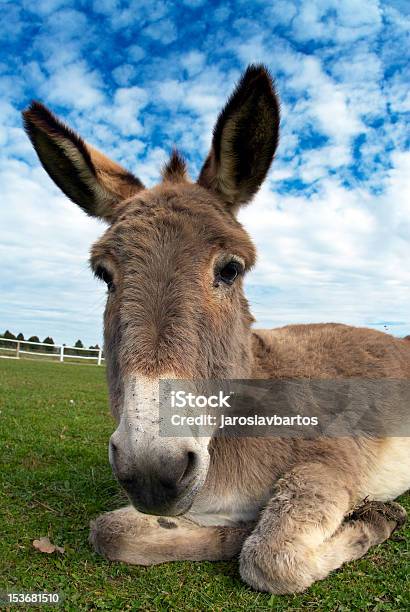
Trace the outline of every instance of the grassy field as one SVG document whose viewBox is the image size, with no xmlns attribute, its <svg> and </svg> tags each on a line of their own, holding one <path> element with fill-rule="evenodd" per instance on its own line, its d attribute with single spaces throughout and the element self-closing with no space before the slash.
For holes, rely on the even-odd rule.
<svg viewBox="0 0 410 612">
<path fill-rule="evenodd" d="M 275 596 L 255 593 L 240 581 L 236 563 L 177 563 L 147 568 L 107 562 L 92 552 L 87 541 L 89 520 L 104 511 L 125 505 L 125 500 L 112 477 L 107 456 L 107 441 L 114 428 L 108 412 L 104 368 L 28 361 L 12 361 L 1 359 L 0 364 L 0 480 L 0 591 L 60 592 L 64 597 L 63 610 L 302 610 L 332 611 L 371 610 L 408 610 L 410 605 L 409 578 L 409 552 L 410 530 L 398 532 L 392 540 L 374 549 L 363 559 L 349 565 L 299 596 Z M 44 555 L 33 548 L 32 540 L 47 535 L 53 543 L 66 547 L 65 554 Z M 408 495 L 400 500 L 410 511 L 410 499 Z"/>
</svg>

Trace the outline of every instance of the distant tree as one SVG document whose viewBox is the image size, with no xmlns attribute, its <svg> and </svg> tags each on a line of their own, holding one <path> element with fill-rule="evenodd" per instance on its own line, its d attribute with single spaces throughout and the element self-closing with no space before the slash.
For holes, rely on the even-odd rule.
<svg viewBox="0 0 410 612">
<path fill-rule="evenodd" d="M 55 344 L 53 339 L 51 337 L 47 336 L 43 341 L 44 344 L 50 344 L 54 345 Z M 53 347 L 49 346 L 45 346 L 47 347 L 42 347 L 45 352 L 49 353 L 53 353 L 54 351 Z"/>
<path fill-rule="evenodd" d="M 93 349 L 88 353 L 88 356 L 92 357 L 96 359 L 98 358 L 98 354 L 99 353 L 95 352 L 100 350 L 98 343 L 95 345 L 91 345 L 90 344 L 89 349 Z"/>
<path fill-rule="evenodd" d="M 74 346 L 79 349 L 85 348 L 81 340 L 79 339 L 78 339 L 75 344 Z M 77 351 L 74 353 L 80 356 L 84 356 L 84 352 L 82 351 Z"/>
<path fill-rule="evenodd" d="M 24 341 L 24 337 L 23 333 L 20 332 L 17 336 L 17 340 L 22 341 Z"/>
<path fill-rule="evenodd" d="M 7 329 L 2 337 L 10 340 L 15 340 L 16 338 L 14 334 L 13 334 L 8 330 Z M 1 346 L 8 349 L 13 348 L 15 348 L 16 345 L 12 344 L 8 342 L 4 342 L 0 344 L 2 345 Z"/>
<path fill-rule="evenodd" d="M 40 342 L 39 337 L 34 335 L 29 338 L 28 337 L 28 342 Z M 41 348 L 41 347 L 35 345 L 31 345 L 29 350 L 35 352 L 35 351 L 40 352 Z"/>
<path fill-rule="evenodd" d="M 12 334 L 7 330 L 6 329 L 5 333 L 0 335 L 0 338 L 13 339 L 13 334 Z M 11 348 L 15 345 L 8 343 L 10 342 L 2 342 L 1 344 L 0 342 L 0 346 L 4 348 Z"/>
</svg>

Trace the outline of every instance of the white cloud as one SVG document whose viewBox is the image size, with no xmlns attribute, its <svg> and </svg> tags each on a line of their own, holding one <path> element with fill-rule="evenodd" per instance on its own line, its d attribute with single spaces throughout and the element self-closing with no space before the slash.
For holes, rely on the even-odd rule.
<svg viewBox="0 0 410 612">
<path fill-rule="evenodd" d="M 194 50 L 185 55 L 181 59 L 181 64 L 188 72 L 189 76 L 193 76 L 202 70 L 205 64 L 206 58 L 205 54 Z"/>
<path fill-rule="evenodd" d="M 51 14 L 61 7 L 65 5 L 67 0 L 38 0 L 35 5 L 35 11 L 43 15 Z M 26 10 L 33 10 L 34 7 L 32 3 L 26 0 L 22 3 Z"/>
<path fill-rule="evenodd" d="M 100 87 L 102 86 L 100 77 L 96 71 L 90 71 L 84 62 L 77 62 L 67 66 L 59 67 L 44 83 L 42 88 L 43 93 L 51 103 L 82 109 L 89 109 L 97 106 L 102 103 L 104 97 Z"/>
<path fill-rule="evenodd" d="M 403 87 L 403 85 L 409 77 L 403 72 L 395 75 L 389 84 L 389 86 L 385 88 L 385 93 L 392 110 L 399 113 L 406 113 L 410 112 L 410 89 Z"/>
<path fill-rule="evenodd" d="M 336 0 L 312 0 L 308 3 L 300 1 L 297 5 L 297 12 L 292 22 L 292 34 L 298 41 L 321 40 L 342 43 L 352 43 L 357 40 L 369 36 L 378 32 L 381 26 L 381 12 L 378 0 L 345 0 L 341 3 Z"/>
<path fill-rule="evenodd" d="M 133 80 L 136 74 L 136 70 L 134 66 L 130 64 L 121 64 L 114 69 L 112 73 L 115 80 L 121 86 L 126 86 L 130 84 Z"/>
<path fill-rule="evenodd" d="M 201 6 L 204 4 L 205 0 L 183 0 L 183 4 L 192 8 L 196 8 Z"/>
<path fill-rule="evenodd" d="M 154 147 L 149 149 L 145 159 L 139 161 L 136 169 L 136 173 L 143 183 L 149 187 L 152 186 L 160 180 L 160 170 L 169 157 L 169 151 L 166 150 L 160 147 Z"/>
<path fill-rule="evenodd" d="M 163 44 L 163 45 L 167 45 L 173 42 L 177 39 L 177 31 L 176 27 L 174 23 L 171 19 L 166 18 L 155 22 L 144 28 L 143 33 L 153 39 Z"/>
<path fill-rule="evenodd" d="M 116 90 L 113 102 L 112 107 L 109 111 L 109 119 L 119 130 L 123 135 L 128 136 L 141 133 L 142 129 L 141 124 L 137 118 L 142 108 L 146 105 L 148 98 L 146 91 L 139 87 L 135 86 L 128 88 L 120 88 Z"/>
<path fill-rule="evenodd" d="M 287 81 L 287 87 L 305 96 L 298 104 L 298 109 L 300 116 L 314 118 L 321 132 L 337 141 L 344 141 L 361 132 L 363 127 L 357 112 L 349 105 L 349 101 L 347 88 L 338 84 L 325 74 L 319 60 L 306 56 L 299 60 L 297 68 Z"/>
<path fill-rule="evenodd" d="M 210 145 L 212 130 L 218 113 L 225 102 L 227 96 L 232 88 L 232 84 L 239 78 L 239 72 L 235 70 L 225 72 L 216 67 L 206 67 L 199 73 L 187 81 L 179 81 L 171 79 L 156 83 L 156 97 L 158 101 L 178 112 L 188 111 L 190 115 L 182 123 L 182 137 L 189 150 L 194 145 L 196 153 L 203 155 Z M 171 124 L 170 128 L 173 132 L 177 124 Z"/>
<path fill-rule="evenodd" d="M 408 303 L 408 289 L 410 281 L 410 268 L 404 263 L 410 260 L 410 152 L 393 155 L 394 166 L 387 175 L 384 192 L 376 197 L 361 189 L 350 190 L 338 184 L 337 180 L 324 180 L 321 192 L 307 199 L 302 196 L 287 196 L 276 194 L 266 187 L 251 205 L 242 212 L 240 216 L 259 248 L 259 262 L 248 281 L 258 320 L 268 325 L 300 322 L 333 320 L 358 325 L 371 325 L 383 329 L 383 321 L 402 322 L 391 332 L 404 334 L 409 332 Z M 258 304 L 261 287 L 269 287 L 278 290 L 273 296 L 271 309 L 267 309 L 266 298 L 262 305 Z"/>
<path fill-rule="evenodd" d="M 216 21 L 217 22 L 222 22 L 226 20 L 230 15 L 231 14 L 231 10 L 229 6 L 225 5 L 220 5 L 222 6 L 217 7 L 213 13 L 213 17 Z"/>
<path fill-rule="evenodd" d="M 135 44 L 130 46 L 129 46 L 126 51 L 127 58 L 131 61 L 135 63 L 136 63 L 140 61 L 146 56 L 146 52 L 145 51 L 141 46 Z"/>
</svg>

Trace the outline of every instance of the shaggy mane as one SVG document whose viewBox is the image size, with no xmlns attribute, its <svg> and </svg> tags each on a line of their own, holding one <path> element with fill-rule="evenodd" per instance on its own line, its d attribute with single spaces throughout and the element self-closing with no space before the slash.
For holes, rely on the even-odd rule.
<svg viewBox="0 0 410 612">
<path fill-rule="evenodd" d="M 174 149 L 171 154 L 170 158 L 166 165 L 163 168 L 161 173 L 162 175 L 163 181 L 174 182 L 178 182 L 187 180 L 187 168 L 186 161 L 178 151 L 179 150 Z"/>
</svg>

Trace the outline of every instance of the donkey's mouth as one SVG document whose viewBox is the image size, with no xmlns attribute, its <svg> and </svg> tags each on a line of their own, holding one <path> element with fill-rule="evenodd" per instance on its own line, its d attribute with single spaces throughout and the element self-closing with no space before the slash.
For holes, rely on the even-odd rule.
<svg viewBox="0 0 410 612">
<path fill-rule="evenodd" d="M 130 427 L 126 428 L 120 424 L 119 428 L 112 434 L 109 445 L 109 458 L 114 475 L 127 494 L 132 504 L 138 511 L 149 514 L 175 516 L 187 512 L 193 503 L 195 496 L 202 487 L 207 475 L 209 463 L 209 455 L 206 449 L 201 447 L 195 440 L 169 439 L 151 435 L 145 431 L 136 440 L 130 432 L 136 433 Z"/>
<path fill-rule="evenodd" d="M 191 507 L 199 488 L 198 486 L 194 486 L 183 492 L 179 492 L 174 487 L 161 485 L 154 488 L 136 488 L 134 482 L 120 482 L 135 509 L 146 514 L 164 516 L 177 516 L 186 513 Z"/>
<path fill-rule="evenodd" d="M 144 514 L 159 516 L 176 516 L 183 515 L 190 510 L 193 503 L 193 500 L 186 504 L 176 504 L 171 506 L 167 505 L 151 507 L 142 506 L 139 501 L 135 501 L 129 496 L 130 501 L 135 509 Z"/>
</svg>

